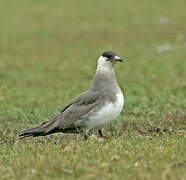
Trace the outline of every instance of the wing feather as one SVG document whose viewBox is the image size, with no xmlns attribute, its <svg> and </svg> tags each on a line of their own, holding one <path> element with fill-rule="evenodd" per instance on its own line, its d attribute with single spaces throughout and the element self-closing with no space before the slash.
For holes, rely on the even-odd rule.
<svg viewBox="0 0 186 180">
<path fill-rule="evenodd" d="M 59 131 L 65 129 L 76 127 L 76 122 L 81 121 L 84 116 L 88 113 L 100 103 L 99 98 L 100 98 L 100 94 L 98 92 L 94 91 L 86 91 L 75 99 L 74 101 L 67 106 L 61 111 L 54 116 L 49 120 L 41 125 L 45 130 L 45 133 L 50 133 L 48 132 L 55 130 L 53 129 L 58 129 Z"/>
</svg>

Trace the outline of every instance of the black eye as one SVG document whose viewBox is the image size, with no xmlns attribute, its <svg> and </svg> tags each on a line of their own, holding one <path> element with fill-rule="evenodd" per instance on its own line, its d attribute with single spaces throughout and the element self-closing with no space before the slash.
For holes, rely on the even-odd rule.
<svg viewBox="0 0 186 180">
<path fill-rule="evenodd" d="M 111 55 L 107 55 L 107 58 L 111 58 Z"/>
</svg>

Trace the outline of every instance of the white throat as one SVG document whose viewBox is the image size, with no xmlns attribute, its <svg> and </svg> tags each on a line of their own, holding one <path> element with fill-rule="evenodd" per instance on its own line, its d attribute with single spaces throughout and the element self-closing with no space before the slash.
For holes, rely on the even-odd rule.
<svg viewBox="0 0 186 180">
<path fill-rule="evenodd" d="M 100 56 L 98 60 L 98 64 L 96 72 L 104 72 L 102 73 L 106 72 L 113 73 L 114 71 L 113 64 L 109 61 L 107 61 L 107 58 L 102 56 Z"/>
</svg>

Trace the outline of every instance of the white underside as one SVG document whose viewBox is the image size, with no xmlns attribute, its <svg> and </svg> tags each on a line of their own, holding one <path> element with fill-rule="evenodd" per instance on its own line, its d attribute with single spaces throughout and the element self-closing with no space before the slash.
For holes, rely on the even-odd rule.
<svg viewBox="0 0 186 180">
<path fill-rule="evenodd" d="M 121 112 L 123 108 L 124 104 L 124 97 L 121 91 L 121 89 L 116 95 L 117 97 L 117 101 L 116 99 L 115 103 L 110 103 L 103 106 L 97 113 L 88 119 L 86 126 L 87 124 L 88 129 L 94 128 L 98 128 L 103 126 L 110 122 L 111 121 L 117 118 Z"/>
</svg>

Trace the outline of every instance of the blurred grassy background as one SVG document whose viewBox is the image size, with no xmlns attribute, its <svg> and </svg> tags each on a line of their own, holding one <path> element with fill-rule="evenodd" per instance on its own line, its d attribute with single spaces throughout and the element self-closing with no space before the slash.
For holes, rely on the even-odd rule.
<svg viewBox="0 0 186 180">
<path fill-rule="evenodd" d="M 186 92 L 186 18 L 185 13 L 186 1 L 163 0 L 151 1 L 145 0 L 89 1 L 81 0 L 77 1 L 43 0 L 20 1 L 14 2 L 7 0 L 1 2 L 0 9 L 0 97 L 0 169 L 1 179 L 13 178 L 22 179 L 78 178 L 93 179 L 98 176 L 103 179 L 115 178 L 152 179 L 185 179 L 185 156 L 186 144 L 184 140 L 186 125 Z M 93 138 L 86 144 L 79 136 L 58 134 L 45 138 L 31 139 L 19 142 L 16 135 L 23 129 L 34 126 L 48 118 L 82 92 L 89 88 L 97 65 L 97 60 L 101 53 L 108 49 L 113 49 L 126 61 L 122 64 L 116 64 L 117 79 L 125 95 L 125 108 L 118 120 L 105 132 L 112 137 L 104 142 Z M 57 141 L 57 145 L 52 144 Z"/>
</svg>

